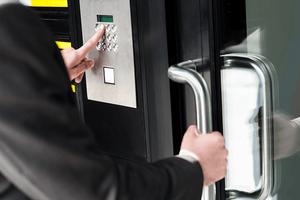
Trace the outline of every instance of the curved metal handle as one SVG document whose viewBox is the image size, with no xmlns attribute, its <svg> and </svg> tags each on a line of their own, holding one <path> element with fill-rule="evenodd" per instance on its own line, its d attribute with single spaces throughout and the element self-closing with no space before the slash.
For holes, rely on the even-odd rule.
<svg viewBox="0 0 300 200">
<path fill-rule="evenodd" d="M 262 128 L 262 135 L 261 137 L 262 143 L 261 147 L 262 151 L 262 185 L 261 189 L 253 193 L 249 193 L 233 190 L 227 191 L 228 199 L 234 199 L 240 197 L 244 197 L 254 199 L 265 199 L 275 193 L 279 186 L 280 181 L 277 181 L 279 172 L 278 171 L 279 163 L 275 164 L 274 163 L 272 155 L 273 155 L 273 143 L 272 138 L 273 126 L 272 121 L 270 117 L 275 109 L 277 101 L 277 83 L 278 83 L 276 74 L 275 69 L 271 62 L 265 58 L 259 55 L 247 54 L 236 54 L 236 53 L 221 56 L 225 58 L 224 63 L 224 68 L 230 68 L 240 66 L 254 68 L 259 77 L 262 82 L 263 93 L 262 98 Z"/>
<path fill-rule="evenodd" d="M 212 123 L 211 104 L 209 91 L 206 83 L 202 76 L 197 72 L 191 68 L 196 68 L 196 67 L 193 61 L 187 61 L 171 66 L 168 71 L 169 78 L 175 82 L 182 83 L 186 83 L 190 85 L 194 92 L 196 105 L 196 113 L 197 127 L 203 135 L 212 131 Z M 210 186 L 203 188 L 202 200 L 215 200 L 216 195 L 215 188 L 215 184 L 210 185 Z"/>
</svg>

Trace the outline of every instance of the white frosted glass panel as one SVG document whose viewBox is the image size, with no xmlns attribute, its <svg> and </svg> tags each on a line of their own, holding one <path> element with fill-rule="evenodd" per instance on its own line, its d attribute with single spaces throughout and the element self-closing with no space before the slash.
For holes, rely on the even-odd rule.
<svg viewBox="0 0 300 200">
<path fill-rule="evenodd" d="M 259 79 L 255 71 L 251 69 L 235 68 L 221 70 L 223 113 L 223 130 L 226 143 L 226 147 L 229 151 L 228 160 L 226 182 L 226 189 L 234 189 L 247 192 L 252 192 L 258 190 L 260 186 L 260 166 L 259 143 L 258 133 L 259 129 L 258 125 L 254 120 L 257 115 L 259 107 L 261 106 L 260 83 Z"/>
</svg>

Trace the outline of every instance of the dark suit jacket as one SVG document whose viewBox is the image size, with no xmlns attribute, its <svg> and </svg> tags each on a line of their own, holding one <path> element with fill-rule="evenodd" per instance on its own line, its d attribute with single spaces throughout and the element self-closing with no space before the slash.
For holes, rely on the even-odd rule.
<svg viewBox="0 0 300 200">
<path fill-rule="evenodd" d="M 84 125 L 77 111 L 76 103 L 73 97 L 67 72 L 63 60 L 50 32 L 30 10 L 19 4 L 8 4 L 0 6 L 0 173 L 0 200 L 4 199 L 71 200 L 83 199 L 90 200 L 126 199 L 131 200 L 144 200 L 201 199 L 203 180 L 202 170 L 199 163 L 193 159 L 191 163 L 183 158 L 174 157 L 151 164 L 137 165 L 126 163 L 116 163 L 109 157 L 100 153 L 94 141 L 92 132 Z"/>
</svg>

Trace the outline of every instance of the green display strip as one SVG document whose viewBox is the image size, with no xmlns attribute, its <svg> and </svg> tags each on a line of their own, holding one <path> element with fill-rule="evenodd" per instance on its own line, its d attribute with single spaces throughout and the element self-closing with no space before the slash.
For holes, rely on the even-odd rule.
<svg viewBox="0 0 300 200">
<path fill-rule="evenodd" d="M 97 22 L 113 22 L 113 16 L 109 15 L 97 15 Z"/>
</svg>

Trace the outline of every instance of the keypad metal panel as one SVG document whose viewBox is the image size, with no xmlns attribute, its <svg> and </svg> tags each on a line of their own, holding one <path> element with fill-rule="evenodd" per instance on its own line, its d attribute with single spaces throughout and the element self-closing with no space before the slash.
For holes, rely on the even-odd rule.
<svg viewBox="0 0 300 200">
<path fill-rule="evenodd" d="M 94 34 L 101 24 L 105 24 L 105 33 L 96 46 L 87 56 L 95 61 L 95 66 L 86 72 L 87 98 L 90 100 L 112 104 L 134 108 L 137 108 L 135 74 L 133 48 L 130 4 L 130 0 L 80 0 L 81 16 L 83 35 L 83 43 L 87 42 Z M 103 68 L 109 67 L 114 69 L 115 81 L 114 85 L 105 83 Z M 97 15 L 108 15 L 113 16 L 113 22 L 97 22 Z"/>
</svg>

